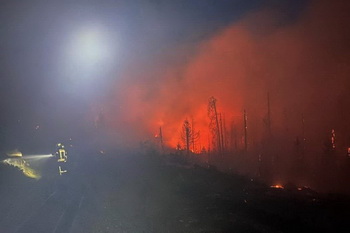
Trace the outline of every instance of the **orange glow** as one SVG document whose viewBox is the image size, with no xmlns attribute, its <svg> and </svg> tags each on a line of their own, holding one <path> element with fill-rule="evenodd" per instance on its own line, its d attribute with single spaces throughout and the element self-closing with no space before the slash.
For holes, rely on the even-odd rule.
<svg viewBox="0 0 350 233">
<path fill-rule="evenodd" d="M 278 184 L 276 185 L 269 186 L 272 188 L 279 189 L 283 189 L 285 188 L 281 185 Z"/>
<path fill-rule="evenodd" d="M 250 12 L 239 21 L 236 21 L 196 44 L 183 44 L 178 47 L 171 47 L 148 60 L 137 60 L 133 62 L 119 74 L 110 99 L 103 108 L 106 115 L 105 119 L 110 128 L 125 136 L 123 140 L 129 139 L 134 142 L 154 139 L 154 134 L 161 126 L 164 146 L 175 148 L 181 141 L 181 128 L 184 120 L 193 118 L 196 130 L 200 131 L 200 138 L 197 143 L 195 152 L 204 147 L 207 151 L 211 140 L 208 127 L 209 121 L 207 114 L 208 99 L 213 95 L 217 100 L 218 113 L 225 114 L 226 130 L 230 133 L 232 121 L 237 130 L 235 141 L 240 149 L 243 144 L 243 130 L 242 113 L 245 108 L 248 116 L 248 143 L 252 149 L 264 138 L 265 128 L 263 120 L 266 116 L 266 93 L 270 93 L 272 128 L 276 137 L 288 126 L 288 135 L 301 135 L 299 119 L 302 112 L 307 120 L 308 137 L 314 139 L 315 143 L 324 142 L 323 126 L 335 121 L 337 114 L 321 117 L 326 112 L 334 112 L 335 104 L 324 105 L 325 102 L 336 103 L 334 92 L 348 100 L 348 90 L 344 89 L 343 80 L 348 80 L 348 73 L 347 63 L 348 51 L 336 46 L 349 43 L 343 34 L 338 31 L 345 20 L 340 17 L 334 17 L 333 12 L 343 12 L 347 18 L 346 3 L 329 4 L 325 1 L 314 1 L 314 7 L 310 7 L 299 16 L 298 20 L 293 23 L 280 25 L 279 16 L 267 10 Z M 346 121 L 331 126 L 349 132 L 350 123 Z M 324 15 L 328 23 L 320 24 L 319 15 Z M 344 108 L 349 104 L 345 101 Z M 315 57 L 319 59 L 309 59 Z"/>
</svg>

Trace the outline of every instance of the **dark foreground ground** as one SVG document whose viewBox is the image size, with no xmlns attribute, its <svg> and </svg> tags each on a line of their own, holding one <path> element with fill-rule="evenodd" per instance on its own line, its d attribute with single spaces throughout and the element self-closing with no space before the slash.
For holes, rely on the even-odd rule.
<svg viewBox="0 0 350 233">
<path fill-rule="evenodd" d="M 1 165 L 0 196 L 0 233 L 83 232 L 108 232 L 125 233 L 158 232 L 162 233 L 173 232 L 195 233 L 236 232 L 350 232 L 350 198 L 334 195 L 320 195 L 307 189 L 273 189 L 246 178 L 223 174 L 213 169 L 195 167 L 187 168 L 167 165 L 152 154 L 143 155 L 121 152 L 103 154 L 91 153 L 72 153 L 70 156 L 72 163 L 66 176 L 60 177 L 51 174 L 48 168 L 42 180 L 36 181 L 26 177 L 14 168 Z"/>
</svg>

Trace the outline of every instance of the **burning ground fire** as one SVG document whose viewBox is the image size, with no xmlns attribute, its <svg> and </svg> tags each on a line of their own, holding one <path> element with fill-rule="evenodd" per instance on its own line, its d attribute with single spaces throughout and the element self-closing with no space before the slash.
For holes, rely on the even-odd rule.
<svg viewBox="0 0 350 233">
<path fill-rule="evenodd" d="M 284 189 L 284 187 L 282 185 L 278 184 L 270 186 L 271 188 L 280 189 Z"/>
</svg>

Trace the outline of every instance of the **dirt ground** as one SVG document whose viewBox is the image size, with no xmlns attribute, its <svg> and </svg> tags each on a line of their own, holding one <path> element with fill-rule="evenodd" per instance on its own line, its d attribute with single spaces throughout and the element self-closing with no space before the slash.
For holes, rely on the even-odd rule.
<svg viewBox="0 0 350 233">
<path fill-rule="evenodd" d="M 0 232 L 94 232 L 139 233 L 157 232 L 161 233 L 174 232 L 192 233 L 239 232 L 346 232 L 350 225 L 348 222 L 350 198 L 338 195 L 321 195 L 307 189 L 298 190 L 293 187 L 282 189 L 271 188 L 246 177 L 224 174 L 213 168 L 205 168 L 197 166 L 185 167 L 168 165 L 152 154 L 145 155 L 121 152 L 115 152 L 102 155 L 80 155 L 75 158 L 85 156 L 83 160 L 73 160 L 68 173 L 63 177 L 47 176 L 38 181 L 31 180 L 12 168 L 1 168 L 1 192 Z"/>
</svg>

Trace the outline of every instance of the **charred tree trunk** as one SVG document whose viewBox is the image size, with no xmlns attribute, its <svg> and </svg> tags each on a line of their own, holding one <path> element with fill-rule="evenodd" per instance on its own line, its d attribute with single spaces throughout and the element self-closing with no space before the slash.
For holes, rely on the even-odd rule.
<svg viewBox="0 0 350 233">
<path fill-rule="evenodd" d="M 188 127 L 185 129 L 186 137 L 185 135 L 186 139 L 186 151 L 187 155 L 189 154 L 190 146 L 190 129 Z"/>
<path fill-rule="evenodd" d="M 244 149 L 246 153 L 248 149 L 247 131 L 247 116 L 245 108 L 244 110 Z"/>
<path fill-rule="evenodd" d="M 216 99 L 213 97 L 212 96 L 209 100 L 208 109 L 208 115 L 210 119 L 210 125 L 209 125 L 213 138 L 212 143 L 213 141 L 213 151 L 215 148 L 220 155 L 222 151 L 222 140 L 220 131 L 220 127 L 217 110 L 216 107 Z"/>
<path fill-rule="evenodd" d="M 223 154 L 225 150 L 224 143 L 223 128 L 222 114 L 221 113 L 219 114 L 220 118 L 219 121 L 220 119 L 220 126 L 219 131 L 220 137 L 221 141 L 220 139 L 221 145 L 220 144 L 221 151 L 222 155 Z"/>
<path fill-rule="evenodd" d="M 159 130 L 160 141 L 161 147 L 162 152 L 164 152 L 163 137 L 162 131 L 162 127 L 160 127 Z"/>
<path fill-rule="evenodd" d="M 271 132 L 272 134 L 271 127 L 271 116 L 270 101 L 270 95 L 271 94 L 267 93 L 267 128 L 269 139 L 270 141 L 271 139 Z"/>
</svg>

